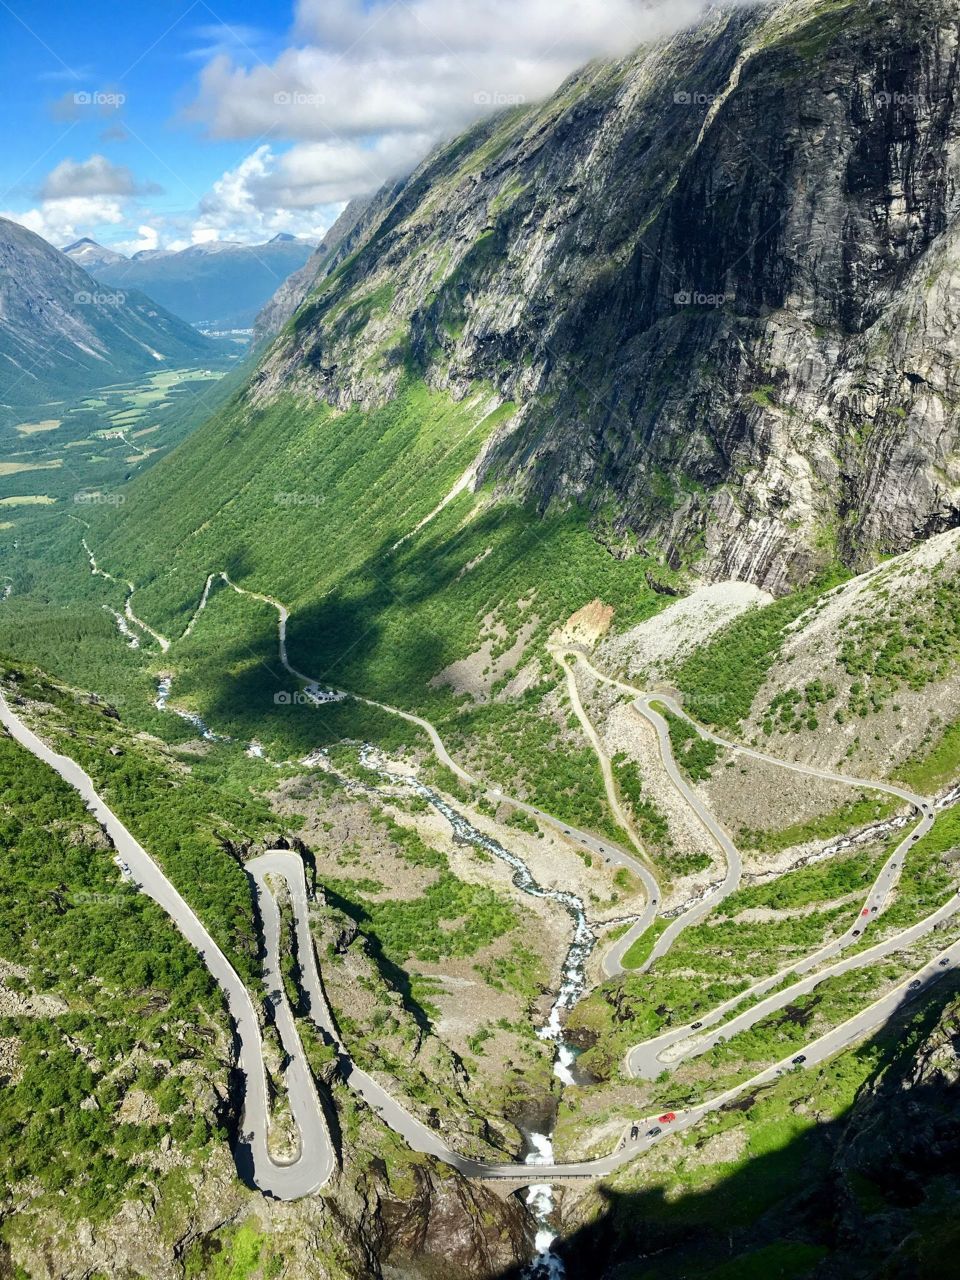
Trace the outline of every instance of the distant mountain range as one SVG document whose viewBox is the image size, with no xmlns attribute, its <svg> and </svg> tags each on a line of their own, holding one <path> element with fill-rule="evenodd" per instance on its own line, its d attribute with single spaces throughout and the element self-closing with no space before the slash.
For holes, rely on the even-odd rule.
<svg viewBox="0 0 960 1280">
<path fill-rule="evenodd" d="M 255 345 L 275 336 L 292 317 L 320 278 L 335 267 L 353 243 L 353 234 L 361 224 L 363 216 L 370 202 L 369 197 L 351 200 L 307 262 L 287 279 L 265 305 L 257 317 L 254 332 Z"/>
<path fill-rule="evenodd" d="M 301 269 L 314 252 L 315 244 L 282 233 L 266 244 L 252 246 L 220 241 L 197 245 L 179 251 L 159 250 L 142 251 L 129 258 L 86 237 L 64 248 L 66 255 L 105 284 L 115 288 L 142 290 L 169 310 L 196 325 L 219 330 L 252 327 L 258 313 L 291 274 Z"/>
<path fill-rule="evenodd" d="M 67 397 L 101 386 L 131 378 L 164 365 L 192 364 L 215 352 L 214 344 L 188 324 L 130 286 L 118 289 L 97 282 L 82 266 L 21 225 L 0 218 L 0 406 L 20 408 Z"/>
</svg>

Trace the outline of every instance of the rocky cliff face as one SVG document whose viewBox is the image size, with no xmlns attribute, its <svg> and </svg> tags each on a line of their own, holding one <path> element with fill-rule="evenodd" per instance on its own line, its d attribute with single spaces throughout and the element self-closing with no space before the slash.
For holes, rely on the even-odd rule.
<svg viewBox="0 0 960 1280">
<path fill-rule="evenodd" d="M 368 1173 L 351 1166 L 328 1194 L 289 1204 L 266 1200 L 238 1184 L 229 1154 L 220 1148 L 202 1171 L 183 1169 L 183 1200 L 126 1201 L 109 1221 L 61 1220 L 52 1209 L 44 1212 L 40 1229 L 11 1231 L 12 1243 L 0 1240 L 0 1277 L 27 1275 L 48 1280 L 82 1280 L 92 1274 L 119 1279 L 133 1274 L 153 1280 L 180 1280 L 185 1275 L 224 1274 L 238 1237 L 261 1242 L 257 1258 L 248 1245 L 244 1275 L 254 1280 L 275 1274 L 281 1258 L 289 1274 L 320 1280 L 483 1280 L 521 1268 L 532 1253 L 532 1222 L 518 1198 L 505 1202 L 457 1175 L 438 1174 L 426 1167 L 418 1171 L 412 1187 L 392 1188 L 381 1160 Z M 18 1206 L 22 1213 L 30 1208 L 26 1200 Z"/>
<path fill-rule="evenodd" d="M 604 516 L 605 536 L 619 555 L 653 542 L 673 565 L 692 564 L 707 578 L 740 577 L 779 592 L 838 556 L 855 566 L 960 522 L 956 320 L 960 306 L 957 86 L 960 7 L 954 0 L 782 0 L 772 5 L 713 11 L 701 26 L 617 63 L 588 66 L 546 103 L 486 122 L 431 157 L 410 179 L 376 198 L 351 236 L 351 251 L 327 273 L 259 371 L 257 398 L 291 386 L 339 405 L 383 403 L 410 373 L 463 395 L 481 379 L 521 407 L 516 429 L 488 453 L 480 475 L 541 505 L 579 503 Z"/>
</svg>

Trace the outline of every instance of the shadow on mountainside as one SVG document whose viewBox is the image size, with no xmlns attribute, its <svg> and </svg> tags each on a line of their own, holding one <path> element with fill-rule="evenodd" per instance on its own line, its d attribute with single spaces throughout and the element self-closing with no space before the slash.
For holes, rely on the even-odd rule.
<svg viewBox="0 0 960 1280">
<path fill-rule="evenodd" d="M 571 1280 L 818 1280 L 950 1280 L 960 1276 L 960 1024 L 956 1001 L 960 980 L 934 989 L 923 1009 L 893 1021 L 855 1053 L 876 1057 L 877 1065 L 847 1112 L 837 1119 L 816 1125 L 774 1149 L 748 1154 L 752 1111 L 759 1098 L 747 1096 L 726 1110 L 741 1110 L 744 1140 L 739 1127 L 712 1139 L 717 1155 L 697 1166 L 706 1180 L 716 1159 L 733 1163 L 732 1173 L 697 1190 L 691 1167 L 707 1143 L 701 1138 L 695 1151 L 672 1142 L 637 1168 L 644 1185 L 628 1190 L 601 1185 L 584 1200 L 578 1215 L 584 1224 L 556 1244 Z M 816 1118 L 816 1071 L 810 1072 L 810 1098 L 785 1110 L 784 1121 Z M 521 1280 L 530 1273 L 520 1266 L 500 1274 L 496 1280 Z M 677 1167 L 664 1168 L 673 1150 Z"/>
<path fill-rule="evenodd" d="M 451 662 L 477 649 L 485 623 L 495 614 L 514 631 L 535 617 L 550 625 L 599 595 L 613 605 L 626 622 L 655 612 L 657 596 L 648 581 L 648 562 L 642 557 L 618 561 L 589 532 L 583 512 L 548 517 L 510 503 L 486 509 L 452 531 L 439 524 L 398 545 L 391 535 L 368 545 L 362 561 L 345 568 L 337 583 L 323 594 L 311 585 L 309 565 L 303 567 L 302 589 L 283 598 L 291 613 L 288 638 L 291 663 L 313 678 L 409 708 L 444 700 L 428 682 Z M 234 577 L 241 587 L 272 594 L 262 571 Z M 323 526 L 316 527 L 317 556 L 324 542 Z M 357 542 L 363 543 L 363 527 L 356 529 Z"/>
<path fill-rule="evenodd" d="M 469 542 L 437 538 L 415 546 L 394 549 L 385 542 L 372 549 L 362 566 L 326 596 L 292 610 L 287 633 L 290 664 L 317 682 L 421 712 L 432 703 L 450 711 L 450 695 L 430 690 L 429 681 L 448 664 L 468 653 L 486 606 L 486 595 L 496 598 L 501 574 L 513 574 L 523 567 L 534 532 L 500 548 L 496 579 L 470 596 L 452 592 L 475 545 L 485 546 L 496 534 L 502 517 L 490 512 L 472 523 Z M 187 650 L 175 651 L 180 690 L 196 687 L 204 717 L 217 732 L 244 732 L 304 750 L 364 736 L 384 747 L 416 735 L 409 725 L 352 701 L 316 708 L 297 701 L 298 682 L 283 668 L 279 657 L 276 625 L 272 617 L 252 618 L 242 635 L 214 634 L 218 587 L 207 608 L 212 618 L 201 620 Z M 239 587 L 270 594 L 269 586 L 244 574 L 242 552 L 228 570 Z"/>
</svg>

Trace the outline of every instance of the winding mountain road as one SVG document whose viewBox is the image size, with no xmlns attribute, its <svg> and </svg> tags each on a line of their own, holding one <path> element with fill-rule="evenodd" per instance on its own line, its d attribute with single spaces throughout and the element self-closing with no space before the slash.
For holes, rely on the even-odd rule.
<svg viewBox="0 0 960 1280">
<path fill-rule="evenodd" d="M 484 1162 L 460 1155 L 393 1098 L 378 1082 L 355 1065 L 338 1033 L 323 991 L 309 924 L 308 896 L 302 860 L 292 852 L 274 851 L 251 861 L 246 868 L 257 888 L 264 927 L 264 981 L 277 1028 L 290 1061 L 285 1078 L 291 1109 L 300 1137 L 300 1155 L 286 1166 L 272 1159 L 268 1149 L 269 1112 L 260 1028 L 252 1000 L 238 974 L 165 874 L 97 793 L 90 778 L 75 761 L 52 750 L 20 720 L 0 691 L 0 721 L 12 736 L 77 790 L 109 836 L 135 883 L 164 909 L 201 956 L 222 989 L 238 1035 L 240 1065 L 245 1078 L 244 1144 L 236 1154 L 241 1168 L 249 1152 L 254 1183 L 266 1194 L 290 1201 L 321 1189 L 336 1171 L 336 1156 L 280 975 L 280 914 L 267 877 L 282 876 L 288 885 L 304 988 L 310 998 L 310 1018 L 337 1049 L 345 1080 L 412 1149 L 435 1156 L 470 1178 L 521 1186 L 546 1180 L 593 1179 L 608 1175 L 669 1134 L 691 1126 L 708 1113 L 719 1109 L 747 1090 L 771 1081 L 791 1066 L 793 1060 L 783 1060 L 715 1098 L 678 1113 L 676 1121 L 658 1133 L 640 1132 L 648 1121 L 638 1121 L 610 1155 L 593 1160 L 547 1165 Z M 880 1025 L 928 983 L 942 976 L 960 960 L 960 942 L 954 943 L 915 975 L 862 1012 L 806 1047 L 802 1063 L 811 1067 Z M 956 898 L 927 922 L 882 945 L 885 955 L 960 911 Z M 745 1016 L 748 1026 L 765 1014 L 753 1008 Z"/>
<path fill-rule="evenodd" d="M 698 1027 L 688 1024 L 629 1050 L 625 1058 L 627 1074 L 653 1079 L 666 1068 L 699 1055 L 812 990 L 828 978 L 856 969 L 901 950 L 954 916 L 959 908 L 954 899 L 925 921 L 887 941 L 792 985 L 755 1005 L 714 1033 L 696 1035 L 705 1027 L 716 1026 L 734 1008 L 771 990 L 788 978 L 811 972 L 855 944 L 881 916 L 897 883 L 907 853 L 935 824 L 935 807 L 930 800 L 896 784 L 856 778 L 796 762 L 785 761 L 717 735 L 689 716 L 672 695 L 648 693 L 599 671 L 580 648 L 568 649 L 598 681 L 632 697 L 631 709 L 652 725 L 657 733 L 661 759 L 675 787 L 728 855 L 728 874 L 722 886 L 672 923 L 657 941 L 641 971 L 645 971 L 668 950 L 682 930 L 700 921 L 740 887 L 741 855 L 700 798 L 679 771 L 672 753 L 668 724 L 657 708 L 661 706 L 687 721 L 702 738 L 731 751 L 799 774 L 894 796 L 912 805 L 921 818 L 889 855 L 848 930 L 808 956 L 754 984 L 698 1019 Z"/>
<path fill-rule="evenodd" d="M 23 723 L 0 690 L 0 721 L 12 737 L 77 791 L 112 842 L 133 883 L 159 905 L 201 957 L 222 991 L 239 1040 L 239 1065 L 246 1082 L 242 1129 L 245 1137 L 236 1158 L 242 1168 L 251 1160 L 255 1185 L 266 1194 L 282 1200 L 294 1200 L 322 1188 L 336 1170 L 335 1152 L 295 1027 L 284 1043 L 292 1058 L 284 1079 L 301 1142 L 299 1158 L 288 1164 L 273 1161 L 268 1150 L 269 1110 L 260 1026 L 251 996 L 239 975 L 194 912 L 157 863 L 135 839 L 95 789 L 91 778 L 74 760 L 53 750 Z"/>
<path fill-rule="evenodd" d="M 649 928 L 656 918 L 661 898 L 660 888 L 650 868 L 637 856 L 615 843 L 566 823 L 538 807 L 487 784 L 467 771 L 451 756 L 436 727 L 425 718 L 348 690 L 336 689 L 335 693 L 399 718 L 419 728 L 427 735 L 438 761 L 468 787 L 480 789 L 487 800 L 496 803 L 503 802 L 539 820 L 579 847 L 602 857 L 607 864 L 626 868 L 634 873 L 644 886 L 647 896 L 647 905 L 638 922 L 633 925 L 627 935 L 616 942 L 608 953 L 604 967 L 609 977 L 623 972 L 622 958 L 634 940 Z M 239 587 L 222 571 L 221 580 L 238 594 L 248 596 L 273 607 L 278 613 L 278 648 L 281 664 L 293 678 L 309 686 L 318 687 L 323 683 L 298 670 L 288 658 L 287 630 L 290 614 L 286 606 L 277 599 Z M 188 626 L 189 631 L 209 599 L 211 576 L 208 580 L 198 610 Z M 614 811 L 633 838 L 632 826 L 620 807 L 618 798 Z M 609 782 L 608 795 L 616 799 L 616 792 L 607 761 L 604 779 Z M 601 765 L 605 759 L 598 738 L 594 748 L 600 751 Z M 638 853 L 642 854 L 642 847 L 637 840 Z M 585 729 L 590 723 L 584 715 Z"/>
<path fill-rule="evenodd" d="M 308 1195 L 325 1185 L 336 1171 L 336 1155 L 281 977 L 280 913 L 269 882 L 271 876 L 283 877 L 288 889 L 310 1018 L 337 1051 L 344 1080 L 415 1150 L 438 1157 L 470 1178 L 518 1184 L 606 1176 L 670 1133 L 689 1127 L 746 1091 L 773 1080 L 794 1066 L 813 1066 L 879 1027 L 916 995 L 960 962 L 960 941 L 954 942 L 908 980 L 792 1057 L 770 1067 L 719 1096 L 682 1111 L 668 1127 L 637 1121 L 609 1156 L 565 1164 L 490 1163 L 459 1155 L 354 1063 L 337 1030 L 324 993 L 309 926 L 309 902 L 302 861 L 297 855 L 274 850 L 246 866 L 257 891 L 264 930 L 264 981 L 275 1024 L 290 1062 L 284 1078 L 301 1145 L 297 1158 L 284 1165 L 270 1157 L 268 1141 L 270 1118 L 260 1027 L 253 1002 L 238 974 L 165 874 L 98 795 L 89 776 L 70 758 L 53 751 L 18 718 L 0 691 L 0 720 L 13 737 L 77 789 L 112 840 L 134 881 L 168 913 L 187 940 L 197 948 L 223 992 L 238 1035 L 240 1064 L 245 1077 L 244 1144 L 236 1154 L 241 1168 L 249 1155 L 254 1183 L 266 1193 L 286 1200 Z M 679 770 L 672 753 L 668 725 L 658 707 L 684 717 L 705 738 L 733 751 L 814 777 L 893 794 L 914 806 L 922 817 L 884 865 L 858 921 L 845 935 L 704 1015 L 699 1026 L 678 1028 L 628 1052 L 627 1072 L 645 1077 L 707 1050 L 720 1039 L 750 1026 L 831 975 L 866 966 L 913 943 L 954 919 L 960 909 L 960 892 L 925 920 L 876 945 L 755 1004 L 718 1031 L 695 1037 L 694 1032 L 713 1026 L 745 999 L 761 996 L 785 977 L 817 967 L 863 936 L 863 929 L 882 912 L 910 847 L 934 825 L 934 805 L 906 789 L 782 760 L 720 737 L 692 720 L 669 694 L 651 694 L 600 673 L 579 648 L 553 650 L 567 673 L 572 702 L 600 761 L 613 811 L 624 820 L 606 753 L 581 704 L 569 658 L 574 655 L 599 680 L 633 697 L 633 708 L 654 728 L 665 768 L 678 791 L 727 856 L 728 872 L 723 884 L 673 923 L 658 941 L 648 964 L 664 953 L 681 931 L 715 908 L 740 883 L 740 853 Z M 645 928 L 655 919 L 660 893 L 655 879 L 639 857 L 480 783 L 452 759 L 435 727 L 421 717 L 347 691 L 336 692 L 415 724 L 426 732 L 439 759 L 462 781 L 539 818 L 583 846 L 635 871 L 650 894 Z M 291 676 L 316 688 L 320 685 L 291 665 L 287 651 L 288 609 L 274 598 L 240 588 L 221 572 L 224 583 L 277 609 L 280 659 Z M 215 574 L 210 575 L 186 636 L 208 601 Z M 92 571 L 109 578 L 97 565 L 88 547 Z M 629 820 L 623 825 L 644 853 Z M 162 636 L 133 619 L 160 643 Z"/>
</svg>

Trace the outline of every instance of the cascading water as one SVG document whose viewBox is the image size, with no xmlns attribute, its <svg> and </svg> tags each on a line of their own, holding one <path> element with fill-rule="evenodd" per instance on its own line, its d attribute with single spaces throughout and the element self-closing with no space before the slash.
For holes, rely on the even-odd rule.
<svg viewBox="0 0 960 1280">
<path fill-rule="evenodd" d="M 537 882 L 524 860 L 480 830 L 440 796 L 416 778 L 389 772 L 376 749 L 366 745 L 360 751 L 360 763 L 386 782 L 412 790 L 448 820 L 456 839 L 488 852 L 512 868 L 515 888 L 528 895 L 560 904 L 574 922 L 574 936 L 562 967 L 560 987 L 545 1024 L 536 1031 L 540 1039 L 554 1043 L 554 1073 L 563 1085 L 577 1084 L 572 1070 L 576 1051 L 563 1040 L 561 1014 L 575 1005 L 587 987 L 586 963 L 596 944 L 581 897 L 567 891 L 546 889 Z M 537 1184 L 527 1189 L 526 1202 L 536 1223 L 535 1254 L 526 1273 L 528 1280 L 564 1280 L 566 1273 L 562 1260 L 552 1251 L 556 1236 L 551 1223 L 555 1207 L 551 1185 Z M 173 677 L 164 675 L 158 683 L 155 705 L 160 711 L 171 710 L 196 727 L 207 741 L 232 741 L 209 730 L 198 715 L 168 705 Z M 532 1150 L 526 1159 L 529 1164 L 551 1165 L 555 1162 L 550 1134 L 532 1133 L 527 1135 Z M 320 749 L 302 762 L 314 766 L 326 759 L 326 752 Z M 255 758 L 265 758 L 261 744 L 253 740 L 246 753 Z"/>
<path fill-rule="evenodd" d="M 596 938 L 589 925 L 583 901 L 574 893 L 543 888 L 520 857 L 477 828 L 435 792 L 415 777 L 393 773 L 386 769 L 378 752 L 366 745 L 360 751 L 360 763 L 386 782 L 412 790 L 448 820 L 457 839 L 489 852 L 512 868 L 514 886 L 523 893 L 560 904 L 575 922 L 574 936 L 563 965 L 560 988 L 546 1023 L 536 1031 L 539 1039 L 552 1042 L 555 1047 L 554 1073 L 564 1086 L 577 1084 L 572 1070 L 576 1052 L 563 1040 L 561 1014 L 577 1003 L 587 986 L 586 963 L 596 944 Z M 562 1261 L 551 1249 L 556 1237 L 550 1224 L 555 1207 L 550 1184 L 538 1184 L 528 1189 L 526 1202 L 537 1224 L 535 1243 L 536 1254 L 527 1273 L 528 1280 L 561 1280 L 566 1274 Z M 552 1140 L 549 1134 L 534 1133 L 527 1135 L 531 1148 L 526 1163 L 549 1165 L 554 1163 Z"/>
<path fill-rule="evenodd" d="M 562 1260 L 552 1251 L 556 1236 L 549 1223 L 555 1208 L 552 1187 L 548 1184 L 535 1184 L 527 1188 L 525 1202 L 538 1225 L 535 1240 L 536 1255 L 526 1273 L 527 1280 L 562 1280 L 567 1275 Z M 529 1138 L 532 1149 L 525 1162 L 531 1166 L 553 1164 L 555 1159 L 551 1138 L 542 1134 L 530 1134 Z"/>
<path fill-rule="evenodd" d="M 157 697 L 154 704 L 157 710 L 163 711 L 170 710 L 182 719 L 195 727 L 205 741 L 230 742 L 229 738 L 215 733 L 208 728 L 200 716 L 195 713 L 168 706 L 169 698 L 172 687 L 172 676 L 165 676 L 160 679 L 157 688 Z"/>
<path fill-rule="evenodd" d="M 103 609 L 113 617 L 120 633 L 126 639 L 128 646 L 132 649 L 139 649 L 140 645 L 139 637 L 131 630 L 125 617 L 120 613 L 106 605 L 102 605 Z"/>
</svg>

